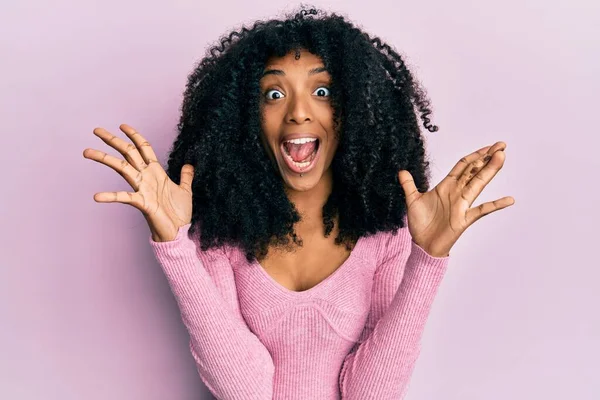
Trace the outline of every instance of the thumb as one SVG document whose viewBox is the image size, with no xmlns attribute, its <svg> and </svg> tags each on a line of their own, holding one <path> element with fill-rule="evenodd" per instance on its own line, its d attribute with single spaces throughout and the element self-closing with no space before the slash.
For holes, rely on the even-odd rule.
<svg viewBox="0 0 600 400">
<path fill-rule="evenodd" d="M 403 189 L 405 195 L 406 201 L 407 206 L 411 204 L 411 203 L 419 198 L 420 194 L 415 184 L 412 176 L 409 171 L 405 170 L 400 170 L 398 174 L 399 182 Z"/>
<path fill-rule="evenodd" d="M 194 175 L 194 166 L 190 164 L 184 164 L 181 170 L 180 182 L 179 186 L 185 190 L 191 193 L 192 192 L 191 187 Z"/>
</svg>

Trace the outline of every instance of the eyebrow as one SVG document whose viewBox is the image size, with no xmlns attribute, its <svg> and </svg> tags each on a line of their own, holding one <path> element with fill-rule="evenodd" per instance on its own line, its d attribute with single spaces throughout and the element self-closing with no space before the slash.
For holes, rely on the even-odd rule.
<svg viewBox="0 0 600 400">
<path fill-rule="evenodd" d="M 273 75 L 285 76 L 285 72 L 281 70 L 275 69 L 264 70 L 262 77 L 272 74 Z M 327 69 L 324 67 L 319 67 L 309 70 L 308 75 L 310 76 L 318 73 L 327 72 Z"/>
</svg>

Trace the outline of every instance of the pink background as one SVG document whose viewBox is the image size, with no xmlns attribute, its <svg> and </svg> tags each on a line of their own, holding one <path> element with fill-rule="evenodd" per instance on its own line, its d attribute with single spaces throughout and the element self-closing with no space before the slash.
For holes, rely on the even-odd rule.
<svg viewBox="0 0 600 400">
<path fill-rule="evenodd" d="M 277 17 L 297 4 L 277 1 L 203 3 L 181 0 L 154 6 L 145 1 L 36 1 L 2 2 L 0 9 L 0 98 L 2 194 L 0 212 L 0 399 L 195 399 L 211 397 L 195 371 L 176 304 L 147 242 L 149 230 L 140 212 L 128 205 L 94 203 L 95 192 L 131 189 L 128 184 L 111 169 L 81 156 L 87 146 L 118 154 L 91 133 L 99 125 L 119 134 L 118 125 L 126 121 L 146 135 L 163 163 L 173 137 L 187 72 L 219 36 L 259 18 Z M 598 399 L 600 395 L 600 313 L 598 243 L 598 176 L 600 161 L 597 99 L 600 87 L 600 7 L 598 1 L 428 1 L 424 2 L 368 1 L 316 3 L 340 12 L 402 52 L 433 100 L 433 120 L 442 130 L 427 135 L 435 185 L 461 157 L 480 147 L 502 139 L 507 143 L 505 166 L 474 204 L 512 195 L 517 204 L 475 222 L 453 247 L 451 264 L 428 323 L 423 348 L 407 398 L 413 400 Z"/>
</svg>

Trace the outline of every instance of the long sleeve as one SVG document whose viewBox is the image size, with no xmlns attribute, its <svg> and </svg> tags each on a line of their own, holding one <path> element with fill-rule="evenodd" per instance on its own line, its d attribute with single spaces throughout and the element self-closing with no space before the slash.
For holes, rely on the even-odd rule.
<svg viewBox="0 0 600 400">
<path fill-rule="evenodd" d="M 362 334 L 343 362 L 339 378 L 340 392 L 344 400 L 361 399 L 396 400 L 404 398 L 414 366 L 420 352 L 420 342 L 431 306 L 448 264 L 449 257 L 432 257 L 413 241 L 406 225 L 395 236 L 391 236 L 374 276 L 371 308 Z"/>
<path fill-rule="evenodd" d="M 211 257 L 201 254 L 197 242 L 187 236 L 191 223 L 180 227 L 175 240 L 164 242 L 155 242 L 150 234 L 149 241 L 155 256 L 163 270 L 179 307 L 183 322 L 187 329 L 190 337 L 190 349 L 201 378 L 213 395 L 219 399 L 259 399 L 272 400 L 273 390 L 274 364 L 270 353 L 246 325 L 239 310 L 232 267 L 224 251 L 214 251 L 210 249 Z M 212 278 L 207 270 L 214 271 Z"/>
</svg>

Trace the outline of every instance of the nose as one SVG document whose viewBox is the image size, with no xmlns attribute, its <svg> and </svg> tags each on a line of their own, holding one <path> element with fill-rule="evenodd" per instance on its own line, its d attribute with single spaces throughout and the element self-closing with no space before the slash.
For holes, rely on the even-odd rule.
<svg viewBox="0 0 600 400">
<path fill-rule="evenodd" d="M 310 107 L 307 100 L 306 100 L 300 96 L 295 95 L 288 104 L 289 104 L 286 119 L 287 122 L 291 122 L 302 123 L 306 121 L 310 121 L 312 118 Z"/>
</svg>

